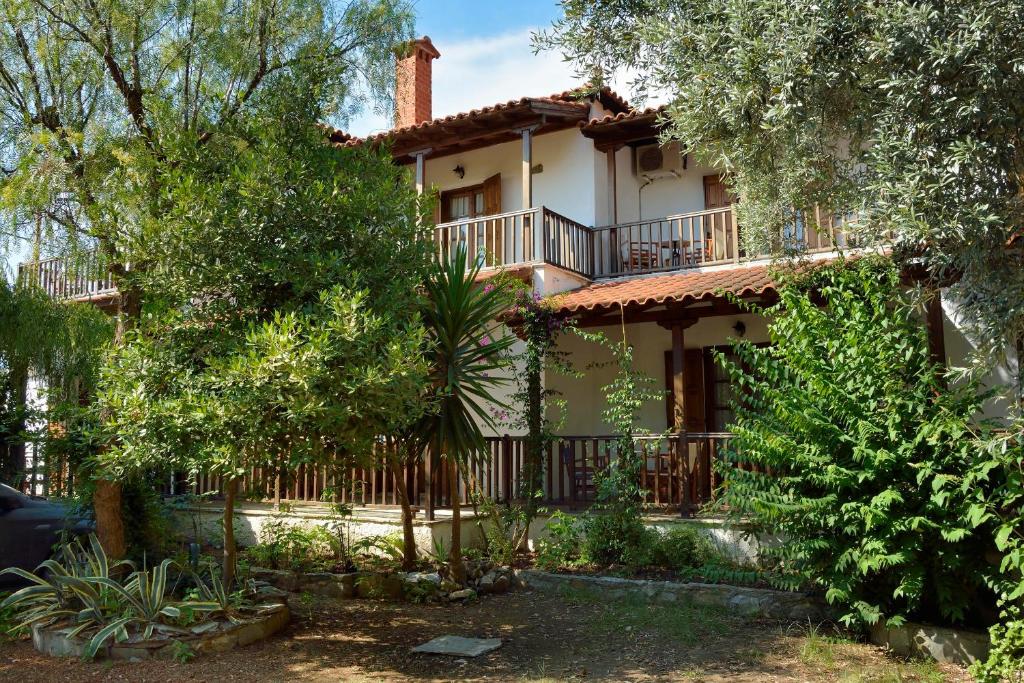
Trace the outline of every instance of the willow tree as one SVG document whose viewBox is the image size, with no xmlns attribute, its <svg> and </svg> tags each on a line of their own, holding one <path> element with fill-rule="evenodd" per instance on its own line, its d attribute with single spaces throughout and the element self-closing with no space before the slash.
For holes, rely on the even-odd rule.
<svg viewBox="0 0 1024 683">
<path fill-rule="evenodd" d="M 33 231 L 42 220 L 44 252 L 98 247 L 118 287 L 115 344 L 122 344 L 143 307 L 139 278 L 161 266 L 147 254 L 147 245 L 162 229 L 161 175 L 184 144 L 199 154 L 247 114 L 259 111 L 274 90 L 295 85 L 289 77 L 317 70 L 317 88 L 294 93 L 296 97 L 316 96 L 317 112 L 329 120 L 370 99 L 384 103 L 393 77 L 393 46 L 411 37 L 412 12 L 404 0 L 351 0 L 339 3 L 328 0 L 159 0 L 141 3 L 118 0 L 80 3 L 72 0 L 0 0 L 0 166 L 0 205 L 18 234 Z M 115 480 L 101 476 L 97 484 L 95 505 L 101 540 L 112 555 L 124 553 L 123 535 L 119 533 L 120 492 Z"/>
<path fill-rule="evenodd" d="M 1024 62 L 1018 39 L 1024 27 L 1024 3 L 1019 0 L 965 0 L 958 2 L 903 0 L 720 0 L 562 0 L 564 17 L 536 38 L 538 47 L 559 49 L 588 77 L 627 69 L 634 75 L 637 94 L 657 93 L 668 98 L 665 133 L 727 169 L 742 200 L 737 209 L 747 238 L 761 248 L 778 244 L 777 235 L 795 220 L 792 207 L 820 206 L 836 215 L 859 214 L 857 229 L 863 242 L 891 241 L 897 259 L 927 272 L 936 284 L 950 284 L 981 347 L 983 364 L 1005 360 L 1008 348 L 1024 352 Z M 1024 373 L 1018 379 L 1018 397 L 1024 399 Z"/>
<path fill-rule="evenodd" d="M 28 419 L 33 412 L 27 404 L 27 390 L 30 376 L 46 383 L 46 406 L 49 419 L 55 419 L 63 402 L 76 403 L 80 394 L 95 386 L 101 361 L 101 351 L 110 338 L 111 326 L 103 313 L 88 305 L 53 301 L 38 289 L 0 283 L 0 384 L 2 388 L 4 425 L 6 437 L 0 456 L 0 481 L 11 483 L 20 475 L 25 462 Z"/>
</svg>

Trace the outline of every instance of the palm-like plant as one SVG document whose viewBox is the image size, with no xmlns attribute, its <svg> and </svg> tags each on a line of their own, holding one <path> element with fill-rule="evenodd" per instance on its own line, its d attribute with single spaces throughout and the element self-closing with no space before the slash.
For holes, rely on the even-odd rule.
<svg viewBox="0 0 1024 683">
<path fill-rule="evenodd" d="M 464 244 L 460 244 L 451 258 L 440 261 L 432 269 L 425 284 L 426 294 L 422 317 L 431 341 L 431 409 L 416 428 L 418 438 L 446 459 L 451 480 L 452 524 L 452 541 L 449 554 L 453 577 L 458 582 L 464 582 L 464 569 L 461 559 L 460 504 L 457 483 L 459 469 L 484 452 L 486 446 L 481 426 L 495 427 L 489 408 L 502 405 L 493 392 L 509 381 L 502 373 L 509 365 L 509 350 L 515 339 L 503 333 L 498 317 L 510 306 L 511 298 L 503 287 L 482 286 L 476 281 L 481 265 L 479 261 L 470 262 Z"/>
</svg>

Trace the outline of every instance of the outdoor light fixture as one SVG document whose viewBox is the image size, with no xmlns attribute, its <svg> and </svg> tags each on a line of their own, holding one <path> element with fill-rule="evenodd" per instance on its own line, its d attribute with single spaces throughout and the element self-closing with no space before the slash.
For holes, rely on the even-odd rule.
<svg viewBox="0 0 1024 683">
<path fill-rule="evenodd" d="M 745 335 L 746 329 L 745 323 L 741 321 L 737 321 L 732 328 L 736 333 L 738 337 L 742 337 Z"/>
<path fill-rule="evenodd" d="M 465 175 L 465 168 L 460 164 L 451 170 L 461 179 L 463 179 Z"/>
</svg>

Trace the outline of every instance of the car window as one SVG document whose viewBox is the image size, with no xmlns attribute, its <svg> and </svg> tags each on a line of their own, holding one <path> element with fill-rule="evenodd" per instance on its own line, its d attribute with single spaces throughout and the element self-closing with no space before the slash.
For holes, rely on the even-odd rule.
<svg viewBox="0 0 1024 683">
<path fill-rule="evenodd" d="M 7 502 L 16 503 L 18 507 L 24 507 L 25 501 L 30 500 L 27 496 L 9 486 L 0 483 L 0 497 L 5 503 Z"/>
</svg>

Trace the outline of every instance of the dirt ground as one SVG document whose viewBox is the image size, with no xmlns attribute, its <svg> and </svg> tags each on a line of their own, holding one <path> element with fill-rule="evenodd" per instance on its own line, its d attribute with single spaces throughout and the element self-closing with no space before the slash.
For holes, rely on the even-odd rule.
<svg viewBox="0 0 1024 683">
<path fill-rule="evenodd" d="M 28 642 L 0 644 L 0 681 L 77 683 L 83 681 L 175 682 L 268 681 L 596 681 L 779 682 L 802 681 L 886 682 L 919 681 L 930 683 L 970 681 L 963 669 L 889 659 L 880 649 L 843 638 L 823 626 L 744 621 L 718 612 L 687 606 L 653 606 L 629 602 L 611 602 L 593 594 L 564 594 L 559 597 L 522 590 L 464 605 L 410 605 L 359 600 L 337 601 L 296 597 L 292 602 L 293 622 L 283 633 L 263 643 L 216 656 L 196 658 L 189 662 L 99 663 L 49 659 L 36 653 Z M 471 660 L 409 653 L 411 647 L 443 634 L 502 638 L 502 648 Z"/>
</svg>

